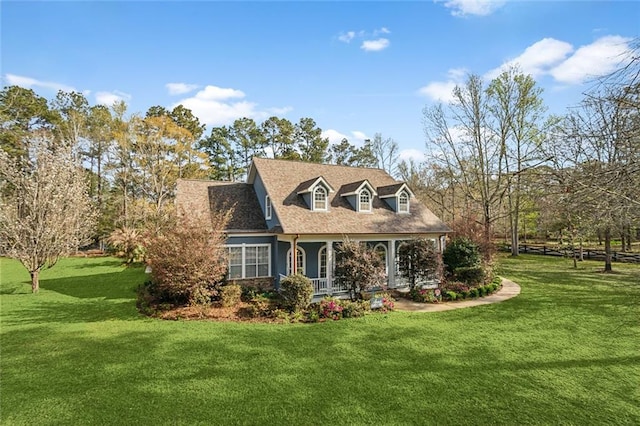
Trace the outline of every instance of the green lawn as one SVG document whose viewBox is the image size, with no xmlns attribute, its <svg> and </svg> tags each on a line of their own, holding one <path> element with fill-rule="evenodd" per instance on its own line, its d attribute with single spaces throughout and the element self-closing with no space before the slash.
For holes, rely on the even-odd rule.
<svg viewBox="0 0 640 426">
<path fill-rule="evenodd" d="M 616 274 L 606 275 L 597 272 L 602 263 L 584 262 L 576 272 L 568 259 L 524 255 L 518 259 L 502 258 L 501 274 L 521 284 L 522 294 L 501 304 L 437 313 L 393 313 L 319 324 L 246 324 L 203 322 L 168 322 L 141 317 L 136 311 L 134 288 L 146 278 L 140 269 L 124 269 L 116 259 L 63 259 L 55 268 L 42 272 L 41 293 L 30 295 L 29 276 L 16 262 L 0 259 L 1 345 L 0 421 L 3 425 L 92 424 L 297 424 L 537 424 L 640 424 L 640 266 L 615 264 Z"/>
</svg>

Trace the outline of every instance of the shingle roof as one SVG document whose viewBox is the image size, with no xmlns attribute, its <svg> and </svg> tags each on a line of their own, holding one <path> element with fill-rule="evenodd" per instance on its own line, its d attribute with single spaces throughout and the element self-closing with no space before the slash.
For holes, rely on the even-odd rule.
<svg viewBox="0 0 640 426">
<path fill-rule="evenodd" d="M 406 185 L 404 182 L 400 182 L 398 183 L 377 188 L 378 195 L 383 198 L 389 196 L 395 195 L 402 187 Z"/>
<path fill-rule="evenodd" d="M 226 229 L 241 231 L 254 231 L 265 232 L 267 228 L 258 200 L 252 185 L 236 182 L 222 182 L 206 180 L 188 180 L 182 179 L 178 181 L 176 199 L 176 205 L 187 213 L 201 213 L 207 209 L 214 210 L 235 208 L 234 213 Z"/>
<path fill-rule="evenodd" d="M 450 232 L 450 228 L 439 219 L 416 199 L 412 198 L 410 204 L 410 214 L 397 214 L 380 198 L 374 196 L 371 213 L 359 213 L 354 210 L 345 198 L 340 195 L 344 187 L 367 180 L 375 189 L 398 184 L 391 176 L 381 169 L 360 168 L 280 160 L 254 158 L 252 169 L 249 176 L 249 184 L 255 176 L 255 172 L 259 174 L 269 196 L 283 232 L 289 234 L 360 234 L 383 233 L 387 234 L 400 233 L 439 233 Z M 311 211 L 297 191 L 303 182 L 313 181 L 321 176 L 334 188 L 341 188 L 340 192 L 330 194 L 329 199 L 330 206 L 328 212 Z"/>
</svg>

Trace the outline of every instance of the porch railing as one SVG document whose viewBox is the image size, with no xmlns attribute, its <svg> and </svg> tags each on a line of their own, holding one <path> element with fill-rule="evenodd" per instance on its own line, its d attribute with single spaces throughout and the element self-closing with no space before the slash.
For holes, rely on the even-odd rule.
<svg viewBox="0 0 640 426">
<path fill-rule="evenodd" d="M 328 278 L 309 278 L 312 282 L 314 290 L 314 295 L 322 295 L 329 294 L 329 289 L 331 289 L 331 294 L 342 293 L 348 292 L 348 288 L 343 285 L 339 285 L 332 279 L 330 283 Z"/>
</svg>

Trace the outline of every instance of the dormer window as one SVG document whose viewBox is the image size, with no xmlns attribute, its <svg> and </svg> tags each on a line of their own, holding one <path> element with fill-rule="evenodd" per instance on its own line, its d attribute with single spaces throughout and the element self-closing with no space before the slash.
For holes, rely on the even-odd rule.
<svg viewBox="0 0 640 426">
<path fill-rule="evenodd" d="M 371 210 L 371 194 L 368 189 L 363 189 L 360 191 L 359 198 L 359 211 L 362 212 L 370 212 Z"/>
<path fill-rule="evenodd" d="M 317 185 L 313 192 L 313 210 L 318 210 L 327 211 L 327 191 L 322 185 Z"/>
<path fill-rule="evenodd" d="M 404 191 L 403 191 L 399 194 L 398 199 L 398 212 L 401 213 L 409 213 L 409 195 Z"/>
<path fill-rule="evenodd" d="M 397 213 L 406 214 L 410 214 L 410 198 L 415 195 L 412 192 L 404 182 L 400 182 L 398 183 L 377 188 L 379 198 L 385 201 L 385 202 L 391 209 Z"/>
<path fill-rule="evenodd" d="M 265 198 L 265 218 L 266 220 L 270 220 L 272 216 L 272 206 L 271 201 L 269 195 L 266 195 Z"/>
</svg>

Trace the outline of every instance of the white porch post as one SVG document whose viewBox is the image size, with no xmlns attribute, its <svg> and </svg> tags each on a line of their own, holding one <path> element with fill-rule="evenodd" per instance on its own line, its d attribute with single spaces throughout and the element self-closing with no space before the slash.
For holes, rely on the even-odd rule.
<svg viewBox="0 0 640 426">
<path fill-rule="evenodd" d="M 333 241 L 326 241 L 326 268 L 327 290 L 327 294 L 330 295 L 332 294 L 333 282 L 333 259 L 334 255 L 333 248 Z"/>
<path fill-rule="evenodd" d="M 396 266 L 395 262 L 396 256 L 396 248 L 395 246 L 396 240 L 388 240 L 388 286 L 391 288 L 395 288 L 395 284 Z"/>
</svg>

